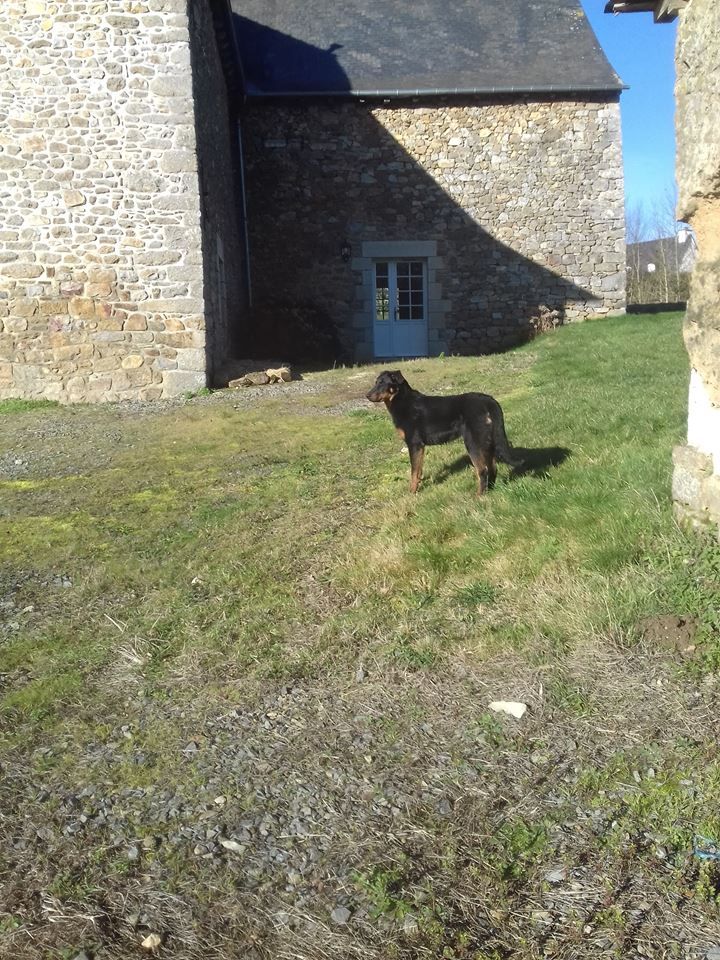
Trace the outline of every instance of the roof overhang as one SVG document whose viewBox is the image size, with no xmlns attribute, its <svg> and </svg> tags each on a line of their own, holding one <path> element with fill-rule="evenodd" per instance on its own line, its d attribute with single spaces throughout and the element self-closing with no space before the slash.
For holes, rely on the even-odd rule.
<svg viewBox="0 0 720 960">
<path fill-rule="evenodd" d="M 656 23 L 668 23 L 676 19 L 679 13 L 687 4 L 690 0 L 608 0 L 604 12 L 613 14 L 643 12 L 652 12 Z"/>
</svg>

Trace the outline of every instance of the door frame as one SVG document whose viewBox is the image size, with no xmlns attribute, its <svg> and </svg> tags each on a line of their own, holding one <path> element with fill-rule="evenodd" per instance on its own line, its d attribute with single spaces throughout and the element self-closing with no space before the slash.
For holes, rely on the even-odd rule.
<svg viewBox="0 0 720 960">
<path fill-rule="evenodd" d="M 439 243 L 435 240 L 355 240 L 349 230 L 353 251 L 350 266 L 356 281 L 354 287 L 351 330 L 353 355 L 356 362 L 371 362 L 375 360 L 374 339 L 374 309 L 375 299 L 374 276 L 374 262 L 380 260 L 393 260 L 411 259 L 426 260 L 427 317 L 427 355 L 434 356 L 449 350 L 445 326 L 450 312 L 450 301 L 443 298 L 442 291 L 445 284 L 445 263 L 438 250 Z"/>
<path fill-rule="evenodd" d="M 397 358 L 426 356 L 428 348 L 428 327 L 429 315 L 428 292 L 428 264 L 426 258 L 414 257 L 396 257 L 373 259 L 372 269 L 373 289 L 375 293 L 372 312 L 373 334 L 373 351 L 376 358 Z M 399 296 L 398 265 L 418 263 L 422 266 L 422 317 L 418 318 L 399 319 Z M 377 320 L 377 269 L 380 264 L 387 264 L 388 320 Z M 410 336 L 413 346 L 404 350 L 402 341 L 404 336 Z M 409 306 L 412 310 L 412 301 Z"/>
</svg>

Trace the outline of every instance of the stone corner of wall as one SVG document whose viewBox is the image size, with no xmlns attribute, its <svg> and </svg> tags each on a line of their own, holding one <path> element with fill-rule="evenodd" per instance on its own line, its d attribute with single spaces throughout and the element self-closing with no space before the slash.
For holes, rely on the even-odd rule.
<svg viewBox="0 0 720 960">
<path fill-rule="evenodd" d="M 720 514 L 714 516 L 706 511 L 702 512 L 697 511 L 689 505 L 678 502 L 673 502 L 673 513 L 677 522 L 681 527 L 688 528 L 699 534 L 714 536 L 720 544 Z"/>
<path fill-rule="evenodd" d="M 689 444 L 674 447 L 673 458 L 672 494 L 674 511 L 677 518 L 697 529 L 715 531 L 720 539 L 720 475 L 713 473 L 712 458 Z"/>
</svg>

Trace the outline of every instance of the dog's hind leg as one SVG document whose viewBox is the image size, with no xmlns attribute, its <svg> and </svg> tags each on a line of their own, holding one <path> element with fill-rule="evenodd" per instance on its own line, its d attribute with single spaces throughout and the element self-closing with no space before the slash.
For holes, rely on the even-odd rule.
<svg viewBox="0 0 720 960">
<path fill-rule="evenodd" d="M 487 490 L 491 471 L 489 463 L 494 465 L 494 458 L 486 456 L 485 452 L 475 438 L 468 432 L 463 437 L 467 451 L 469 455 L 476 473 L 478 481 L 478 496 L 482 496 Z"/>
<path fill-rule="evenodd" d="M 491 489 L 494 487 L 496 481 L 497 475 L 497 462 L 494 455 L 489 458 L 488 469 L 488 488 Z"/>
<path fill-rule="evenodd" d="M 411 466 L 410 493 L 416 493 L 422 478 L 422 473 L 424 458 L 424 446 L 409 446 L 409 451 Z"/>
</svg>

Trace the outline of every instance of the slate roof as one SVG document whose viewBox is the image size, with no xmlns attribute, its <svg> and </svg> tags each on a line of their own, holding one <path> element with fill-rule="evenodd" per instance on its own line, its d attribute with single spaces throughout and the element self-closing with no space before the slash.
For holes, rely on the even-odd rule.
<svg viewBox="0 0 720 960">
<path fill-rule="evenodd" d="M 619 92 L 624 85 L 610 66 L 583 13 L 579 0 L 230 0 L 248 97 L 334 95 L 387 97 L 450 94 L 486 94 L 564 92 Z"/>
</svg>

